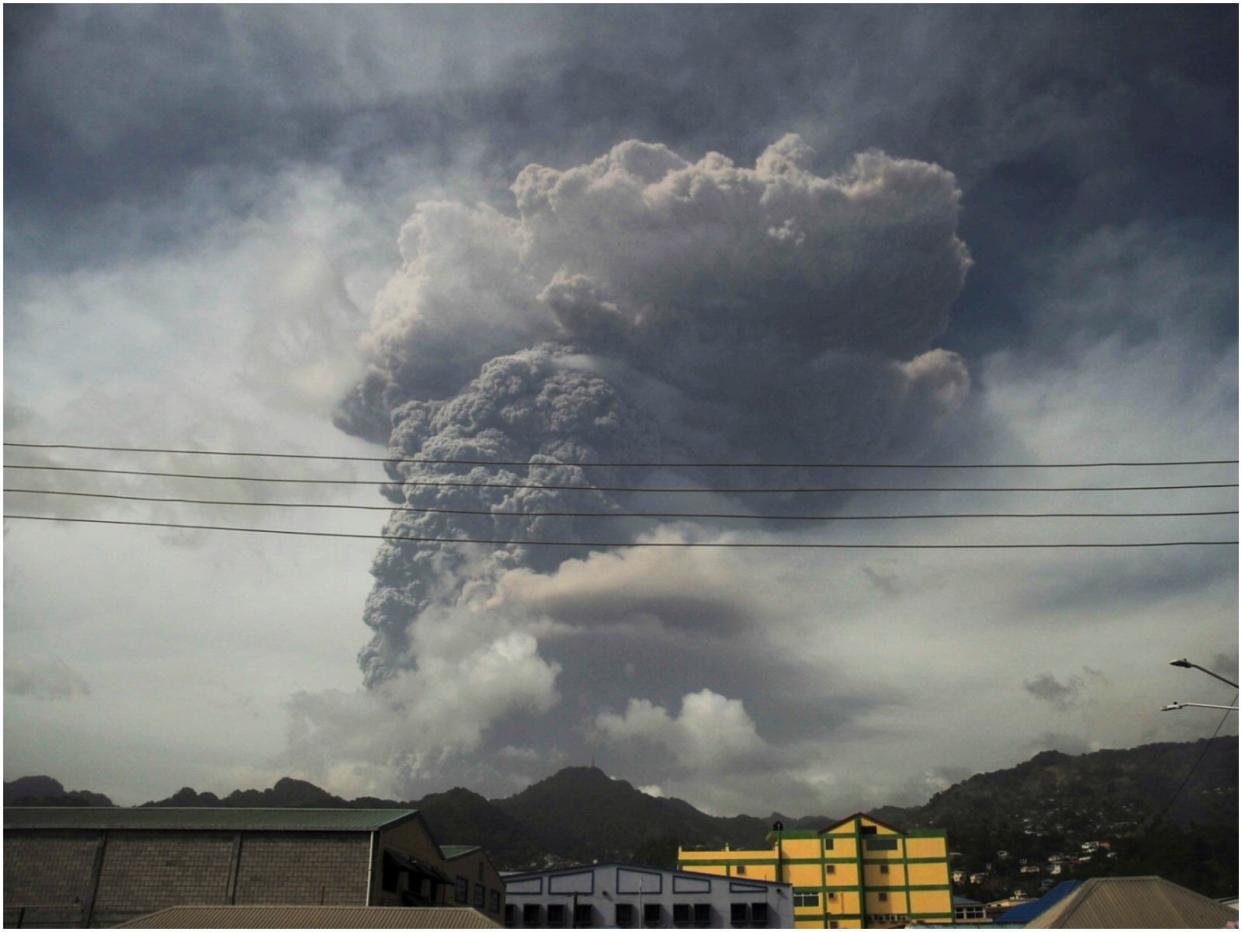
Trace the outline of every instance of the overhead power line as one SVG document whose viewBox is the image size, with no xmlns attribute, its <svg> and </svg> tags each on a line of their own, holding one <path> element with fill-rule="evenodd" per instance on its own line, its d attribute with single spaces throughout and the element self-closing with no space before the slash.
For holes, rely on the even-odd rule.
<svg viewBox="0 0 1242 932">
<path fill-rule="evenodd" d="M 367 480 L 224 475 L 44 465 L 5 464 L 4 469 L 15 469 L 209 480 L 305 484 L 343 485 L 483 488 L 654 493 L 711 494 L 858 493 L 945 492 L 1105 492 L 1237 488 L 1239 483 L 1213 483 L 1113 486 L 1071 486 L 1049 487 L 1007 486 L 959 487 L 888 487 L 866 486 L 706 488 L 615 486 L 481 482 L 450 480 Z"/>
<path fill-rule="evenodd" d="M 808 550 L 829 549 L 940 550 L 1044 549 L 1157 548 L 1180 546 L 1217 546 L 1238 545 L 1237 540 L 1201 540 L 1134 542 L 942 544 L 791 542 L 579 541 L 528 540 L 463 537 L 459 538 L 335 532 L 106 519 L 6 514 L 5 519 L 196 530 L 206 530 L 314 537 L 379 540 L 421 543 L 576 547 L 585 548 L 632 548 L 797 549 Z"/>
<path fill-rule="evenodd" d="M 1035 463 L 913 463 L 875 462 L 798 462 L 776 463 L 754 462 L 633 462 L 533 463 L 528 460 L 494 460 L 426 457 L 379 457 L 288 453 L 70 444 L 60 444 L 5 441 L 3 446 L 15 448 L 200 455 L 308 460 L 446 465 L 507 466 L 526 467 L 538 465 L 557 465 L 617 468 L 815 468 L 924 469 L 982 469 L 1015 468 L 1029 469 L 1121 467 L 1163 467 L 1237 464 L 1237 459 L 1117 461 Z"/>
<path fill-rule="evenodd" d="M 945 519 L 1011 519 L 1199 517 L 1239 514 L 1238 510 L 1168 512 L 1023 512 L 1009 513 L 993 512 L 859 515 L 788 515 L 706 512 L 620 512 L 542 511 L 525 512 L 407 506 L 298 502 L 272 502 L 144 496 L 41 489 L 3 488 L 4 493 L 81 497 L 99 499 L 161 503 L 311 509 L 354 510 L 526 518 L 551 517 L 596 518 L 726 519 L 776 521 L 867 521 Z"/>
</svg>

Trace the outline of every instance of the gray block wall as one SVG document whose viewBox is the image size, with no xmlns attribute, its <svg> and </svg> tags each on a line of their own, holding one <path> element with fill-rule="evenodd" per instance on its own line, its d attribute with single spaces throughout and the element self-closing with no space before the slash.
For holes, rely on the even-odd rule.
<svg viewBox="0 0 1242 932">
<path fill-rule="evenodd" d="M 314 833 L 300 832 L 284 834 L 246 833 L 242 843 L 237 885 L 237 904 L 351 905 L 366 905 L 368 872 L 370 855 L 370 838 L 367 834 Z"/>
</svg>

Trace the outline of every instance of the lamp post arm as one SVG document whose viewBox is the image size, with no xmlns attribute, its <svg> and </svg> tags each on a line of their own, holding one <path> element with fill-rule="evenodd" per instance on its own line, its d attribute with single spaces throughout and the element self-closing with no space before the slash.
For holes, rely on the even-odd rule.
<svg viewBox="0 0 1242 932">
<path fill-rule="evenodd" d="M 1231 705 L 1209 704 L 1190 702 L 1172 702 L 1163 707 L 1162 711 L 1176 711 L 1185 708 L 1192 707 L 1214 709 L 1226 711 L 1239 711 L 1238 706 Z"/>
</svg>

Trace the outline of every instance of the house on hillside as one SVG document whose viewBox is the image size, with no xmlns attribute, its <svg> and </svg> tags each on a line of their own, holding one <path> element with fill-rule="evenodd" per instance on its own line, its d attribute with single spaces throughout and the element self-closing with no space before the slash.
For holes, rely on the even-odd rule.
<svg viewBox="0 0 1242 932">
<path fill-rule="evenodd" d="M 984 925 L 992 923 L 986 905 L 979 901 L 969 898 L 955 895 L 953 899 L 954 913 L 954 925 Z"/>
</svg>

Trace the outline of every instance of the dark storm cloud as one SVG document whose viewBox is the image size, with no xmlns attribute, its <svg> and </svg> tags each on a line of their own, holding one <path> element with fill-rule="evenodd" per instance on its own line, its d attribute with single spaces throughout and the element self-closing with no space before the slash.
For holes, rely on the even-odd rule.
<svg viewBox="0 0 1242 932">
<path fill-rule="evenodd" d="M 58 701 L 89 695 L 91 690 L 86 680 L 76 671 L 60 660 L 48 660 L 44 661 L 7 659 L 4 671 L 4 690 L 7 695 L 39 700 Z"/>
<path fill-rule="evenodd" d="M 1025 681 L 1023 685 L 1025 690 L 1034 697 L 1049 704 L 1058 711 L 1068 711 L 1078 707 L 1086 699 L 1092 684 L 1100 685 L 1107 684 L 1107 678 L 1099 671 L 1083 666 L 1082 675 L 1069 675 L 1063 683 L 1050 673 L 1043 673 L 1031 680 Z"/>
<path fill-rule="evenodd" d="M 990 8 L 902 10 L 790 7 L 551 10 L 394 8 L 338 10 L 331 16 L 294 9 L 205 7 L 14 7 L 6 18 L 6 195 L 9 225 L 39 239 L 50 257 L 123 249 L 129 237 L 98 229 L 89 245 L 45 235 L 68 217 L 140 205 L 158 224 L 140 246 L 183 235 L 200 217 L 159 215 L 155 205 L 203 185 L 219 209 L 245 211 L 262 188 L 261 177 L 290 163 L 330 164 L 361 186 L 384 174 L 389 159 L 401 154 L 447 171 L 464 164 L 499 204 L 515 172 L 530 162 L 579 162 L 624 138 L 655 138 L 679 150 L 720 149 L 748 159 L 787 129 L 802 132 L 828 166 L 871 146 L 953 167 L 971 204 L 962 232 L 979 250 L 980 270 L 963 300 L 954 334 L 964 345 L 975 331 L 1013 325 L 996 314 L 995 300 L 1012 291 L 1033 235 L 1051 236 L 1124 218 L 1195 215 L 1228 225 L 1236 195 L 1235 163 L 1236 126 L 1216 115 L 1236 112 L 1236 10 L 1230 7 L 1087 9 Z"/>
</svg>

